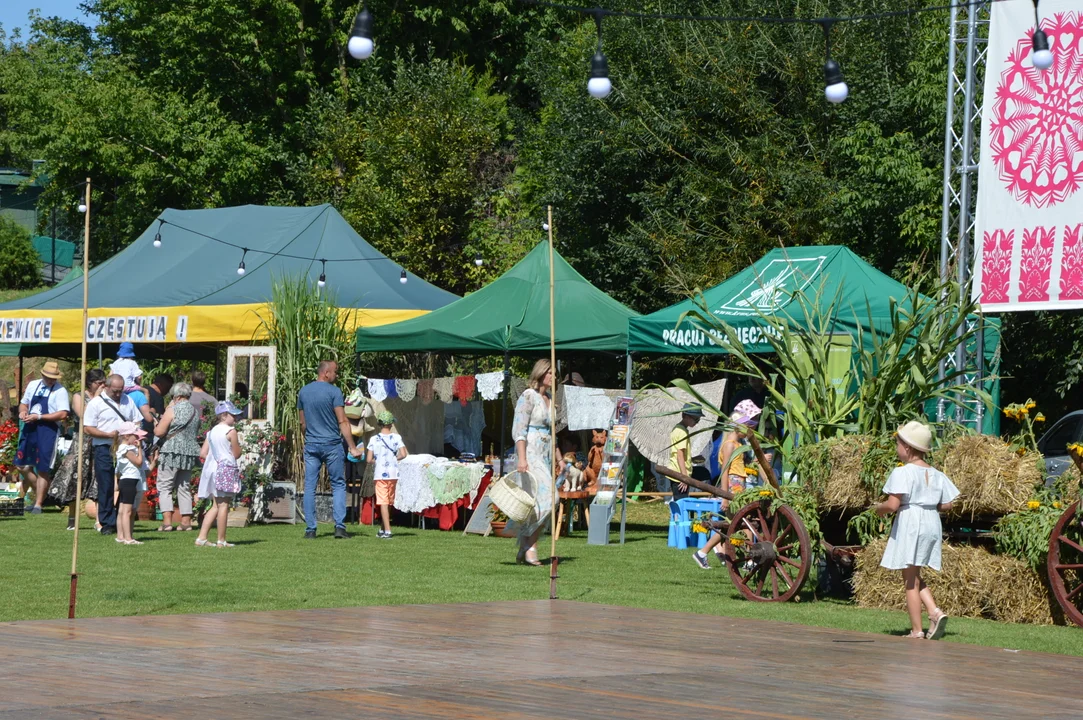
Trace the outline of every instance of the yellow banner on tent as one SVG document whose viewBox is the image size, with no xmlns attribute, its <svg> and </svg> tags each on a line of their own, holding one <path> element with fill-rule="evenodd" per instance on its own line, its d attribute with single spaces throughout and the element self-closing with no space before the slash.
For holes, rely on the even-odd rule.
<svg viewBox="0 0 1083 720">
<path fill-rule="evenodd" d="M 233 305 L 181 306 L 145 308 L 95 308 L 89 310 L 85 339 L 90 343 L 113 343 L 126 341 L 136 343 L 232 342 L 243 343 L 261 339 L 261 318 L 268 318 L 268 304 L 254 303 Z M 33 309 L 0 312 L 0 343 L 81 343 L 82 309 L 45 310 Z M 426 314 L 428 310 L 396 309 L 364 309 L 344 308 L 340 310 L 351 330 L 397 322 Z"/>
</svg>

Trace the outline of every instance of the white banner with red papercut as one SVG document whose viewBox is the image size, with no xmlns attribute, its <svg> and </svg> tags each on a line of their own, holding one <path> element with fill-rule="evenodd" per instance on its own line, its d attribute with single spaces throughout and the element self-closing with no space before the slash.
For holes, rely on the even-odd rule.
<svg viewBox="0 0 1083 720">
<path fill-rule="evenodd" d="M 985 312 L 1083 308 L 1083 79 L 1083 0 L 1042 0 L 1039 4 L 1041 28 L 1047 35 L 1054 62 L 1046 71 L 1034 67 L 1032 39 L 1035 28 L 1034 4 L 1028 0 L 992 2 L 984 94 L 974 245 L 973 295 Z"/>
</svg>

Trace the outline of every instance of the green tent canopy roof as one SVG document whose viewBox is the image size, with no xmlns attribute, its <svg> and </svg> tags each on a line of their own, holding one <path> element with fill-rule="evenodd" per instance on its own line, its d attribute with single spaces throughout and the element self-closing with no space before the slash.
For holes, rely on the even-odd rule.
<svg viewBox="0 0 1083 720">
<path fill-rule="evenodd" d="M 444 307 L 417 318 L 377 327 L 359 329 L 356 334 L 358 351 L 410 352 L 437 351 L 481 354 L 511 352 L 519 355 L 546 352 L 550 344 L 549 304 L 549 255 L 547 243 L 540 243 L 518 263 L 499 278 L 477 291 Z M 590 284 L 554 250 L 556 346 L 558 350 L 609 351 L 626 352 L 628 320 L 639 316 Z"/>
<path fill-rule="evenodd" d="M 824 312 L 838 299 L 833 331 L 855 334 L 858 326 L 868 330 L 870 325 L 881 331 L 890 329 L 890 300 L 903 301 L 907 296 L 907 287 L 875 269 L 847 248 L 840 246 L 813 246 L 773 250 L 752 265 L 702 293 L 707 308 L 714 316 L 734 327 L 748 352 L 770 352 L 772 347 L 763 337 L 761 315 L 794 313 L 801 314 L 800 305 L 793 302 L 797 292 L 802 291 L 809 297 L 818 299 Z M 629 321 L 629 350 L 636 352 L 670 354 L 704 354 L 729 352 L 725 345 L 717 343 L 689 320 L 679 321 L 683 313 L 697 309 L 695 303 L 690 299 Z"/>
</svg>

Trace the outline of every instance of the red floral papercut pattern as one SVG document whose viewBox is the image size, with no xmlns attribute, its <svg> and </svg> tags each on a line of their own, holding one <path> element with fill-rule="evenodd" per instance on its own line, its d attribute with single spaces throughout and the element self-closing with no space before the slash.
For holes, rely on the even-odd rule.
<svg viewBox="0 0 1083 720">
<path fill-rule="evenodd" d="M 1083 224 L 1078 224 L 1074 227 L 1066 226 L 1062 247 L 1062 253 L 1059 300 L 1083 300 Z"/>
<path fill-rule="evenodd" d="M 995 230 L 991 233 L 985 233 L 983 243 L 982 264 L 981 303 L 1008 303 L 1009 275 L 1010 277 L 1012 247 L 1014 240 L 1014 231 Z"/>
<path fill-rule="evenodd" d="M 1038 227 L 1024 231 L 1020 262 L 1019 292 L 1019 302 L 1049 301 L 1049 287 L 1053 250 L 1055 239 L 1055 227 Z"/>
<path fill-rule="evenodd" d="M 1053 66 L 1044 72 L 1034 68 L 1031 61 L 1033 28 L 1027 29 L 1007 58 L 1007 68 L 1002 72 L 992 110 L 990 146 L 999 177 L 1013 197 L 1023 204 L 1037 208 L 1050 207 L 1063 202 L 1083 184 L 1083 13 L 1065 12 L 1043 19 L 1042 28 L 1047 33 L 1054 58 Z"/>
</svg>

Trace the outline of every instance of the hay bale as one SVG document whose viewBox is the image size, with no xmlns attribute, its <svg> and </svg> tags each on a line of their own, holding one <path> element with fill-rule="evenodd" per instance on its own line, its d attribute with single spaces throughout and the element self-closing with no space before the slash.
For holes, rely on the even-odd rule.
<svg viewBox="0 0 1083 720">
<path fill-rule="evenodd" d="M 795 462 L 799 476 L 814 490 L 821 508 L 840 510 L 867 508 L 879 495 L 879 491 L 891 469 L 895 466 L 894 442 L 887 436 L 847 435 L 829 439 L 801 448 Z"/>
<path fill-rule="evenodd" d="M 1066 505 L 1073 503 L 1080 499 L 1080 474 L 1078 468 L 1073 464 L 1059 477 L 1054 481 L 1054 491 Z"/>
<path fill-rule="evenodd" d="M 940 607 L 953 616 L 981 618 L 1007 622 L 1033 624 L 1052 624 L 1048 591 L 1040 576 L 1024 562 L 1010 556 L 996 555 L 982 548 L 944 543 L 942 550 L 942 572 L 924 570 L 922 577 L 931 589 Z M 888 541 L 881 539 L 873 542 L 856 555 L 856 571 L 853 577 L 854 597 L 857 606 L 881 609 L 905 610 L 905 595 L 901 572 L 883 569 L 879 564 Z"/>
<path fill-rule="evenodd" d="M 1024 506 L 1044 479 L 1044 467 L 1040 456 L 1030 453 L 1021 456 L 1007 443 L 997 437 L 981 435 L 963 435 L 952 440 L 934 452 L 931 463 L 945 473 L 959 489 L 960 497 L 953 510 L 953 515 L 1002 515 Z"/>
</svg>

